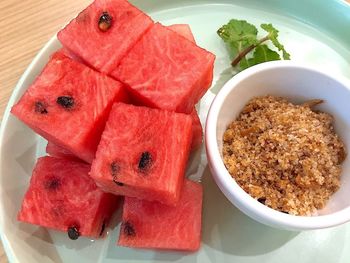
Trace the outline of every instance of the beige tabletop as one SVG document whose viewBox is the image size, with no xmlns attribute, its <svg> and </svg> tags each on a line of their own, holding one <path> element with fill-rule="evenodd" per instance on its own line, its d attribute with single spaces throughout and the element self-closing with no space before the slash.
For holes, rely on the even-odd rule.
<svg viewBox="0 0 350 263">
<path fill-rule="evenodd" d="M 8 100 L 18 80 L 25 69 L 39 50 L 61 27 L 77 14 L 81 9 L 89 4 L 92 0 L 9 0 L 5 1 L 0 1 L 0 93 L 0 122 Z M 0 263 L 8 262 L 2 246 L 0 243 Z"/>
</svg>

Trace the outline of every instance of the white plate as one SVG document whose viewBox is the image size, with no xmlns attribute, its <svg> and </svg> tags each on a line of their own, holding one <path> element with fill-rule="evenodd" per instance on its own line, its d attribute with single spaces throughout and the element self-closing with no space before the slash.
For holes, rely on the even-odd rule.
<svg viewBox="0 0 350 263">
<path fill-rule="evenodd" d="M 2 122 L 0 138 L 1 149 L 0 164 L 0 223 L 1 237 L 10 261 L 27 263 L 38 262 L 154 262 L 247 262 L 299 262 L 341 262 L 346 263 L 350 261 L 350 224 L 330 229 L 298 233 L 278 230 L 262 225 L 248 218 L 231 205 L 217 188 L 208 170 L 204 151 L 198 152 L 193 156 L 187 174 L 194 178 L 201 178 L 204 186 L 204 206 L 201 250 L 196 253 L 189 253 L 130 249 L 115 246 L 119 231 L 119 225 L 114 226 L 108 237 L 104 240 L 93 241 L 83 238 L 71 242 L 65 234 L 30 225 L 17 222 L 16 215 L 19 208 L 37 157 L 44 154 L 45 141 L 8 113 L 11 107 L 16 102 L 40 71 L 51 53 L 60 46 L 55 36 L 50 40 L 33 61 L 18 83 L 9 102 Z M 214 2 L 197 0 L 189 1 L 177 1 L 165 0 L 149 1 L 135 0 L 134 3 L 142 8 L 155 19 L 167 25 L 175 23 L 186 23 L 190 24 L 198 44 L 216 54 L 214 77 L 214 85 L 200 102 L 200 120 L 204 123 L 208 108 L 217 91 L 230 76 L 228 69 L 229 61 L 225 46 L 215 33 L 218 28 L 232 18 L 245 19 L 257 25 L 264 22 L 272 22 L 281 32 L 281 40 L 291 54 L 293 60 L 323 68 L 342 74 L 349 78 L 350 74 L 349 66 L 350 56 L 349 48 L 346 44 L 350 18 L 344 13 L 345 8 L 350 13 L 350 8 L 336 0 L 320 1 L 280 1 L 267 0 L 263 3 L 257 0 L 246 1 L 242 0 Z M 307 22 L 313 26 L 307 25 L 301 21 Z M 338 25 L 338 29 L 333 29 L 334 25 Z"/>
</svg>

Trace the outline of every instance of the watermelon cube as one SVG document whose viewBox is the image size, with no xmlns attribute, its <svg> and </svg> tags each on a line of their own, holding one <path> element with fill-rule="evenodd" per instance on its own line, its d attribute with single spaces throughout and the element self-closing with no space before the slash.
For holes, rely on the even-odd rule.
<svg viewBox="0 0 350 263">
<path fill-rule="evenodd" d="M 86 65 L 89 66 L 87 63 L 74 53 L 68 49 L 64 47 L 57 51 L 68 57 L 76 61 Z"/>
<path fill-rule="evenodd" d="M 95 71 L 84 65 L 73 60 L 59 52 L 54 54 L 42 72 L 27 90 L 20 100 L 12 109 L 12 113 L 43 137 L 57 145 L 66 149 L 84 161 L 91 163 L 94 157 L 98 144 L 112 105 L 116 101 L 127 101 L 127 95 L 121 83 Z"/>
<path fill-rule="evenodd" d="M 122 60 L 120 65 L 110 74 L 115 78 L 127 84 L 130 89 L 131 94 L 135 97 L 137 101 L 142 101 L 144 105 L 151 107 L 190 114 L 194 106 L 205 93 L 210 86 L 212 81 L 215 56 L 211 53 L 199 47 L 194 43 L 186 39 L 172 30 L 158 23 L 156 23 L 151 29 L 150 28 Z"/>
<path fill-rule="evenodd" d="M 51 142 L 48 142 L 46 148 L 46 153 L 53 157 L 62 158 L 77 161 L 83 161 L 81 160 L 68 150 Z"/>
<path fill-rule="evenodd" d="M 176 207 L 172 207 L 161 204 L 157 202 L 151 202 L 130 197 L 126 197 L 124 203 L 122 221 L 118 245 L 137 248 L 145 248 L 170 249 L 196 251 L 200 248 L 201 226 L 202 198 L 203 192 L 201 184 L 186 180 L 185 181 L 180 200 Z"/>
<path fill-rule="evenodd" d="M 168 28 L 174 31 L 184 37 L 190 41 L 194 43 L 196 43 L 190 27 L 188 24 L 175 24 L 168 26 Z"/>
<path fill-rule="evenodd" d="M 108 74 L 112 71 L 111 70 L 116 68 L 120 61 L 130 49 L 153 24 L 151 18 L 125 0 L 96 0 L 84 10 L 63 29 L 58 34 L 58 38 L 62 45 L 80 57 L 90 65 L 99 71 Z"/>
<path fill-rule="evenodd" d="M 194 37 L 188 24 L 174 24 L 167 27 L 172 30 L 182 36 L 195 43 Z M 135 97 L 131 97 L 131 103 L 135 105 L 145 106 L 143 103 L 143 101 L 134 96 Z M 74 57 L 74 55 L 70 54 L 69 54 L 66 49 L 65 52 L 67 52 L 69 56 Z"/>
<path fill-rule="evenodd" d="M 81 162 L 76 162 L 68 160 L 51 157 L 43 157 L 38 159 L 31 178 L 29 188 L 26 193 L 23 201 L 21 209 L 18 214 L 18 220 L 25 222 L 66 232 L 71 239 L 76 239 L 80 236 L 99 237 L 104 235 L 104 231 L 108 224 L 113 213 L 116 209 L 118 204 L 118 197 L 111 194 L 105 193 L 97 187 L 93 180 L 88 176 L 90 166 Z"/>
<path fill-rule="evenodd" d="M 189 115 L 119 103 L 116 103 L 113 107 L 100 141 L 92 166 L 90 174 L 97 184 L 105 191 L 120 195 L 135 197 L 142 199 L 159 201 L 174 206 L 179 199 L 192 139 L 192 120 Z"/>
<path fill-rule="evenodd" d="M 190 115 L 192 119 L 193 123 L 192 133 L 194 134 L 192 136 L 191 151 L 193 151 L 197 149 L 201 146 L 203 139 L 203 131 L 201 123 L 197 112 L 196 109 L 193 109 L 192 113 Z"/>
</svg>

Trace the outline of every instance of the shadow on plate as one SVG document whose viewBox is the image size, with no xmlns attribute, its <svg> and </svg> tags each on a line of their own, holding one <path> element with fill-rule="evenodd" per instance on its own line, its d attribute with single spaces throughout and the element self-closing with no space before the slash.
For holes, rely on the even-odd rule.
<svg viewBox="0 0 350 263">
<path fill-rule="evenodd" d="M 239 72 L 236 72 L 233 68 L 229 67 L 230 68 L 227 68 L 220 73 L 219 77 L 216 82 L 212 88 L 210 88 L 210 91 L 215 94 L 219 94 L 218 93 L 227 81 L 233 77 L 233 75 L 237 74 Z"/>
<path fill-rule="evenodd" d="M 199 168 L 201 162 L 201 158 L 203 147 L 203 142 L 202 145 L 197 149 L 193 151 L 190 155 L 187 166 L 186 171 L 186 176 L 191 178 L 192 175 L 192 178 L 195 174 L 196 175 Z"/>
<path fill-rule="evenodd" d="M 37 136 L 27 127 L 23 126 L 23 129 L 15 131 L 13 134 L 5 134 L 3 144 L 1 150 L 1 157 L 3 165 L 2 172 L 6 174 L 0 179 L 4 182 L 6 180 L 10 182 L 10 183 L 15 181 L 13 177 L 9 175 L 13 171 L 14 167 L 18 166 L 22 169 L 21 171 L 17 170 L 15 176 L 20 176 L 22 173 L 25 176 L 30 177 L 32 173 L 32 170 L 36 161 L 36 152 L 38 136 Z M 13 119 L 12 117 L 9 122 L 12 125 Z"/>
<path fill-rule="evenodd" d="M 35 226 L 23 223 L 18 223 L 18 226 L 16 230 L 16 235 L 20 235 L 22 237 L 21 241 L 23 244 L 19 246 L 26 251 L 30 251 L 34 252 L 32 255 L 33 258 L 39 257 L 42 258 L 47 256 L 48 262 L 63 263 L 63 262 L 56 248 L 48 230 L 46 228 L 40 227 Z"/>
<path fill-rule="evenodd" d="M 262 255 L 277 249 L 285 244 L 297 236 L 300 232 L 293 232 L 280 230 L 269 227 L 259 223 L 251 219 L 236 208 L 230 202 L 223 194 L 217 186 L 214 181 L 207 165 L 202 177 L 202 181 L 204 188 L 204 198 L 203 225 L 202 229 L 203 233 L 202 242 L 215 249 L 229 254 L 241 256 Z"/>
<path fill-rule="evenodd" d="M 28 148 L 25 152 L 16 158 L 17 163 L 21 166 L 26 176 L 30 177 L 32 173 L 32 170 L 35 164 L 36 160 L 35 156 L 36 154 L 36 144 L 34 144 Z"/>
</svg>

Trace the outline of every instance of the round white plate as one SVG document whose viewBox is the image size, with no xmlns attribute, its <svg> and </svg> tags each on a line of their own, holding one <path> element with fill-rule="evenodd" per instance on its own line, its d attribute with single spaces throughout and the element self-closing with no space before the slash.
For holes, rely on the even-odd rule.
<svg viewBox="0 0 350 263">
<path fill-rule="evenodd" d="M 0 158 L 0 230 L 5 249 L 11 262 L 31 263 L 42 262 L 128 262 L 239 262 L 248 263 L 311 262 L 326 263 L 337 262 L 346 263 L 350 262 L 350 223 L 335 228 L 306 232 L 290 232 L 278 230 L 259 224 L 241 213 L 224 197 L 213 181 L 208 169 L 204 151 L 198 151 L 192 158 L 187 173 L 191 177 L 202 180 L 204 187 L 204 205 L 201 249 L 195 253 L 131 249 L 115 246 L 119 231 L 119 225 L 113 226 L 107 239 L 94 241 L 84 238 L 74 241 L 67 239 L 66 234 L 27 224 L 17 222 L 16 215 L 27 187 L 36 158 L 44 154 L 45 141 L 33 132 L 9 113 L 11 107 L 20 97 L 44 66 L 50 54 L 61 46 L 55 37 L 49 41 L 32 62 L 18 83 L 11 97 L 2 122 L 0 138 L 1 153 Z M 316 0 L 302 1 L 267 0 L 263 1 L 256 0 L 216 1 L 202 0 L 184 1 L 158 0 L 150 1 L 134 0 L 133 3 L 151 15 L 153 19 L 168 25 L 176 23 L 189 23 L 198 44 L 216 54 L 213 86 L 202 99 L 199 106 L 201 120 L 204 124 L 209 106 L 216 93 L 230 76 L 229 59 L 225 46 L 216 34 L 216 30 L 232 18 L 244 19 L 254 24 L 271 23 L 280 30 L 281 41 L 291 54 L 293 60 L 308 64 L 350 77 L 350 33 L 350 7 L 343 2 L 335 0 L 320 1 Z"/>
</svg>

